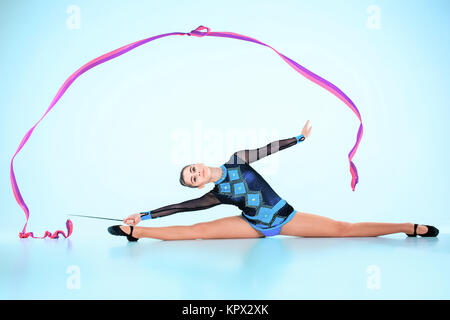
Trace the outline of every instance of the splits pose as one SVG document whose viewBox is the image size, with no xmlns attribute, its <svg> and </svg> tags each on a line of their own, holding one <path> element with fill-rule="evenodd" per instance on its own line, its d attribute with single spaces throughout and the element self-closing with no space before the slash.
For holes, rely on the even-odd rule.
<svg viewBox="0 0 450 320">
<path fill-rule="evenodd" d="M 129 226 L 112 226 L 107 229 L 112 235 L 126 236 L 129 241 L 136 241 L 140 238 L 152 238 L 164 240 L 223 239 L 238 238 L 256 238 L 269 236 L 282 235 L 306 237 L 371 237 L 403 232 L 409 236 L 435 237 L 440 232 L 433 226 L 408 223 L 384 223 L 370 222 L 352 223 L 340 221 L 312 214 L 297 211 L 285 200 L 280 197 L 250 164 L 264 157 L 298 144 L 308 138 L 312 129 L 307 121 L 300 135 L 291 138 L 275 141 L 261 148 L 250 150 L 242 150 L 234 153 L 227 162 L 219 167 L 208 167 L 201 163 L 184 166 L 180 174 L 180 182 L 183 186 L 202 189 L 207 183 L 213 183 L 214 187 L 202 197 L 131 215 L 122 221 Z M 158 218 L 181 212 L 200 210 L 211 208 L 220 204 L 228 204 L 236 206 L 243 211 L 241 215 L 233 216 L 189 226 L 151 227 L 135 227 L 141 220 L 145 220 Z"/>
</svg>

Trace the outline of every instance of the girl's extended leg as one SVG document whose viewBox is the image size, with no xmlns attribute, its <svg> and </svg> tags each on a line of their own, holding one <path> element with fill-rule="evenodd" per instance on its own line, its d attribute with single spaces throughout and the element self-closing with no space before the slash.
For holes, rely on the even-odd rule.
<svg viewBox="0 0 450 320">
<path fill-rule="evenodd" d="M 352 223 L 334 220 L 326 217 L 297 211 L 291 221 L 282 227 L 280 234 L 283 235 L 307 237 L 371 237 L 403 232 L 412 234 L 414 226 L 412 223 L 386 223 L 370 222 Z"/>
<path fill-rule="evenodd" d="M 219 239 L 242 238 L 256 238 L 263 237 L 264 235 L 250 226 L 241 216 L 232 216 L 215 220 L 208 222 L 204 222 L 188 226 L 149 227 L 135 227 L 133 231 L 133 236 L 136 238 L 152 238 L 164 240 L 183 240 L 206 239 Z M 121 229 L 129 235 L 130 230 L 130 226 L 121 226 Z"/>
</svg>

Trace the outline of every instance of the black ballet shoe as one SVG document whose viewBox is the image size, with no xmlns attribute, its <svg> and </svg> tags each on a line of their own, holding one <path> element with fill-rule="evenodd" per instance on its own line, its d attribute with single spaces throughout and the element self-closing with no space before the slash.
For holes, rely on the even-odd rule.
<svg viewBox="0 0 450 320">
<path fill-rule="evenodd" d="M 414 232 L 415 233 L 411 234 L 406 233 L 407 236 L 410 237 L 416 237 L 417 235 L 417 228 L 418 224 L 414 224 Z"/>
<path fill-rule="evenodd" d="M 415 237 L 418 235 L 422 237 L 435 237 L 439 234 L 439 230 L 433 226 L 428 225 L 424 225 L 427 227 L 428 231 L 424 234 L 417 234 L 417 228 L 418 224 L 414 224 L 414 232 L 411 236 L 411 234 L 407 234 L 408 237 Z"/>
<path fill-rule="evenodd" d="M 138 238 L 136 238 L 132 236 L 133 230 L 133 226 L 130 226 L 130 234 L 126 234 L 120 227 L 120 225 L 109 226 L 108 231 L 109 233 L 116 236 L 126 236 L 128 240 L 133 242 L 138 241 Z"/>
</svg>

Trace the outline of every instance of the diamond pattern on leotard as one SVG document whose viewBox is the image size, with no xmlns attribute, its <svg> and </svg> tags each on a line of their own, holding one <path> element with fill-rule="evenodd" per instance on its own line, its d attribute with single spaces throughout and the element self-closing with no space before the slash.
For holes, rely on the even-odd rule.
<svg viewBox="0 0 450 320">
<path fill-rule="evenodd" d="M 246 207 L 253 208 L 257 211 L 255 216 L 249 216 L 245 215 L 248 219 L 252 220 L 254 223 L 266 226 L 270 226 L 275 220 L 279 221 L 281 218 L 277 216 L 277 211 L 273 207 L 265 205 L 260 191 L 254 191 L 249 189 L 245 179 L 242 176 L 239 167 L 235 167 L 231 168 L 227 168 L 227 174 L 228 182 L 223 182 L 219 184 L 219 192 L 222 194 L 234 197 L 245 196 L 245 203 Z"/>
<path fill-rule="evenodd" d="M 259 207 L 257 211 L 256 217 L 258 217 L 260 221 L 261 221 L 268 224 L 272 221 L 273 216 L 275 212 L 274 211 L 272 208 L 263 207 Z"/>
<path fill-rule="evenodd" d="M 233 194 L 236 196 L 243 195 L 247 193 L 246 186 L 244 182 L 240 181 L 241 182 L 234 183 L 232 186 L 233 190 Z"/>
<path fill-rule="evenodd" d="M 251 191 L 249 193 L 248 191 L 246 198 L 245 197 L 247 207 L 257 208 L 261 205 L 262 201 L 262 196 L 260 191 L 257 192 Z"/>
<path fill-rule="evenodd" d="M 231 187 L 230 183 L 223 183 L 219 184 L 219 189 L 221 193 L 227 194 L 231 194 Z"/>
<path fill-rule="evenodd" d="M 231 181 L 243 179 L 241 177 L 239 168 L 235 168 L 237 169 L 230 169 L 228 170 L 229 180 Z"/>
</svg>

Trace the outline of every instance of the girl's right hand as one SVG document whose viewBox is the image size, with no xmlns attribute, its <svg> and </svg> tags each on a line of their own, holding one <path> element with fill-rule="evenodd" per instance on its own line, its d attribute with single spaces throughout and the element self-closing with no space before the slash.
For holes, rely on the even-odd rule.
<svg viewBox="0 0 450 320">
<path fill-rule="evenodd" d="M 141 214 L 139 213 L 135 213 L 137 214 L 133 214 L 124 219 L 123 222 L 126 224 L 134 226 L 141 222 Z"/>
</svg>

